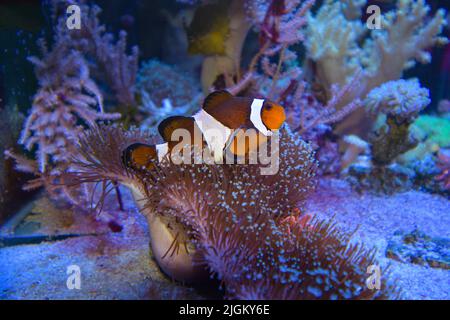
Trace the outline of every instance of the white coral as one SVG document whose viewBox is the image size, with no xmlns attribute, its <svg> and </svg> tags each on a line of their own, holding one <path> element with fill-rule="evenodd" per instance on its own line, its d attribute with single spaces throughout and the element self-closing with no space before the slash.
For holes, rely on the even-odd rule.
<svg viewBox="0 0 450 320">
<path fill-rule="evenodd" d="M 431 56 L 426 50 L 431 47 L 447 43 L 447 39 L 439 36 L 446 23 L 444 10 L 439 10 L 430 18 L 428 14 L 430 9 L 424 0 L 398 0 L 396 9 L 385 14 L 382 20 L 382 30 L 370 30 L 358 20 L 351 20 L 349 16 L 358 16 L 357 12 L 366 1 L 343 1 L 327 0 L 315 16 L 310 15 L 308 19 L 307 42 L 307 55 L 316 65 L 315 74 L 316 80 L 323 85 L 328 92 L 329 98 L 332 85 L 336 83 L 342 85 L 349 81 L 352 74 L 359 69 L 363 70 L 361 85 L 356 91 L 350 92 L 346 99 L 342 100 L 341 106 L 356 98 L 364 98 L 373 89 L 388 81 L 397 80 L 402 76 L 404 70 L 413 66 L 416 62 L 427 63 L 431 61 Z M 349 13 L 351 7 L 354 12 Z"/>
<path fill-rule="evenodd" d="M 391 81 L 384 84 L 379 87 L 372 90 L 368 95 L 366 101 L 366 107 L 368 111 L 375 115 L 380 112 L 394 117 L 402 121 L 415 119 L 421 111 L 429 105 L 431 101 L 429 97 L 429 90 L 421 87 L 418 79 L 414 79 L 404 80 L 402 79 L 397 81 Z"/>
</svg>

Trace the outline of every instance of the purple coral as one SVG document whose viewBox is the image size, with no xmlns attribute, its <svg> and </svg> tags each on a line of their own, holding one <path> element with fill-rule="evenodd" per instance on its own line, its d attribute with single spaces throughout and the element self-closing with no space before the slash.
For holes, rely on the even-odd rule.
<svg viewBox="0 0 450 320">
<path fill-rule="evenodd" d="M 35 64 L 40 88 L 34 99 L 32 109 L 27 119 L 19 141 L 26 149 L 31 151 L 37 145 L 37 158 L 39 165 L 39 173 L 47 172 L 49 161 L 56 164 L 66 163 L 72 153 L 74 144 L 77 142 L 79 133 L 84 129 L 77 123 L 80 119 L 92 127 L 98 120 L 114 120 L 120 118 L 120 114 L 114 114 L 104 113 L 102 95 L 94 82 L 90 79 L 89 70 L 85 61 L 79 52 L 73 51 L 68 54 L 62 47 L 57 46 L 50 52 L 43 46 L 43 60 L 33 57 L 29 59 Z"/>
<path fill-rule="evenodd" d="M 80 6 L 83 16 L 81 30 L 69 30 L 66 26 L 66 19 L 63 17 L 59 18 L 55 31 L 55 42 L 60 43 L 64 43 L 67 47 L 78 51 L 95 63 L 90 68 L 95 68 L 97 72 L 96 75 L 102 74 L 101 80 L 108 84 L 118 102 L 124 106 L 136 106 L 135 91 L 135 85 L 138 69 L 138 65 L 139 51 L 137 46 L 132 47 L 130 55 L 127 52 L 127 33 L 121 30 L 117 42 L 113 34 L 106 32 L 106 26 L 101 24 L 98 17 L 101 12 L 101 8 L 95 5 L 91 6 L 82 3 Z"/>
<path fill-rule="evenodd" d="M 437 176 L 436 180 L 441 182 L 445 189 L 450 190 L 450 149 L 445 149 L 447 150 L 441 150 L 438 155 L 438 165 L 441 170 L 441 173 Z"/>
</svg>

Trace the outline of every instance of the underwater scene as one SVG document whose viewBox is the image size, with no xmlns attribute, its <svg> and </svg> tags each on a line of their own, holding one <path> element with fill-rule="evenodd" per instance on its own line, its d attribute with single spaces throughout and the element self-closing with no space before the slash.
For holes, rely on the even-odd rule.
<svg viewBox="0 0 450 320">
<path fill-rule="evenodd" d="M 450 1 L 417 0 L 1 0 L 0 9 L 0 300 L 324 300 L 363 299 L 450 300 Z"/>
</svg>

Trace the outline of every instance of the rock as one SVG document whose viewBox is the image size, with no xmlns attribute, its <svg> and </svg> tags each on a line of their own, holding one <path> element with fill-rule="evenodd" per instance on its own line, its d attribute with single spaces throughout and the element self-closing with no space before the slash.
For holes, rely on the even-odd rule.
<svg viewBox="0 0 450 320">
<path fill-rule="evenodd" d="M 435 238 L 428 236 L 417 229 L 409 233 L 401 232 L 402 231 L 395 232 L 393 238 L 388 243 L 386 251 L 386 256 L 391 259 L 405 263 L 409 263 L 432 267 L 433 268 L 450 269 L 450 239 L 446 238 Z"/>
</svg>

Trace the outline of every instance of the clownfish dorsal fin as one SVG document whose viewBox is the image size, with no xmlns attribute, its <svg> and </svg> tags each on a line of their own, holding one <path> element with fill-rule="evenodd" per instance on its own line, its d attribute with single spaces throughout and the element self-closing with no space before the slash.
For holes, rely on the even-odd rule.
<svg viewBox="0 0 450 320">
<path fill-rule="evenodd" d="M 216 91 L 208 95 L 205 99 L 203 104 L 203 108 L 206 112 L 210 113 L 210 111 L 218 107 L 224 102 L 225 102 L 235 97 L 227 91 L 226 90 L 222 90 L 220 91 Z"/>
<path fill-rule="evenodd" d="M 161 136 L 165 142 L 170 142 L 171 140 L 172 134 L 175 130 L 180 129 L 187 129 L 192 123 L 194 121 L 192 117 L 178 116 L 172 116 L 163 120 L 158 126 L 158 131 Z"/>
</svg>

